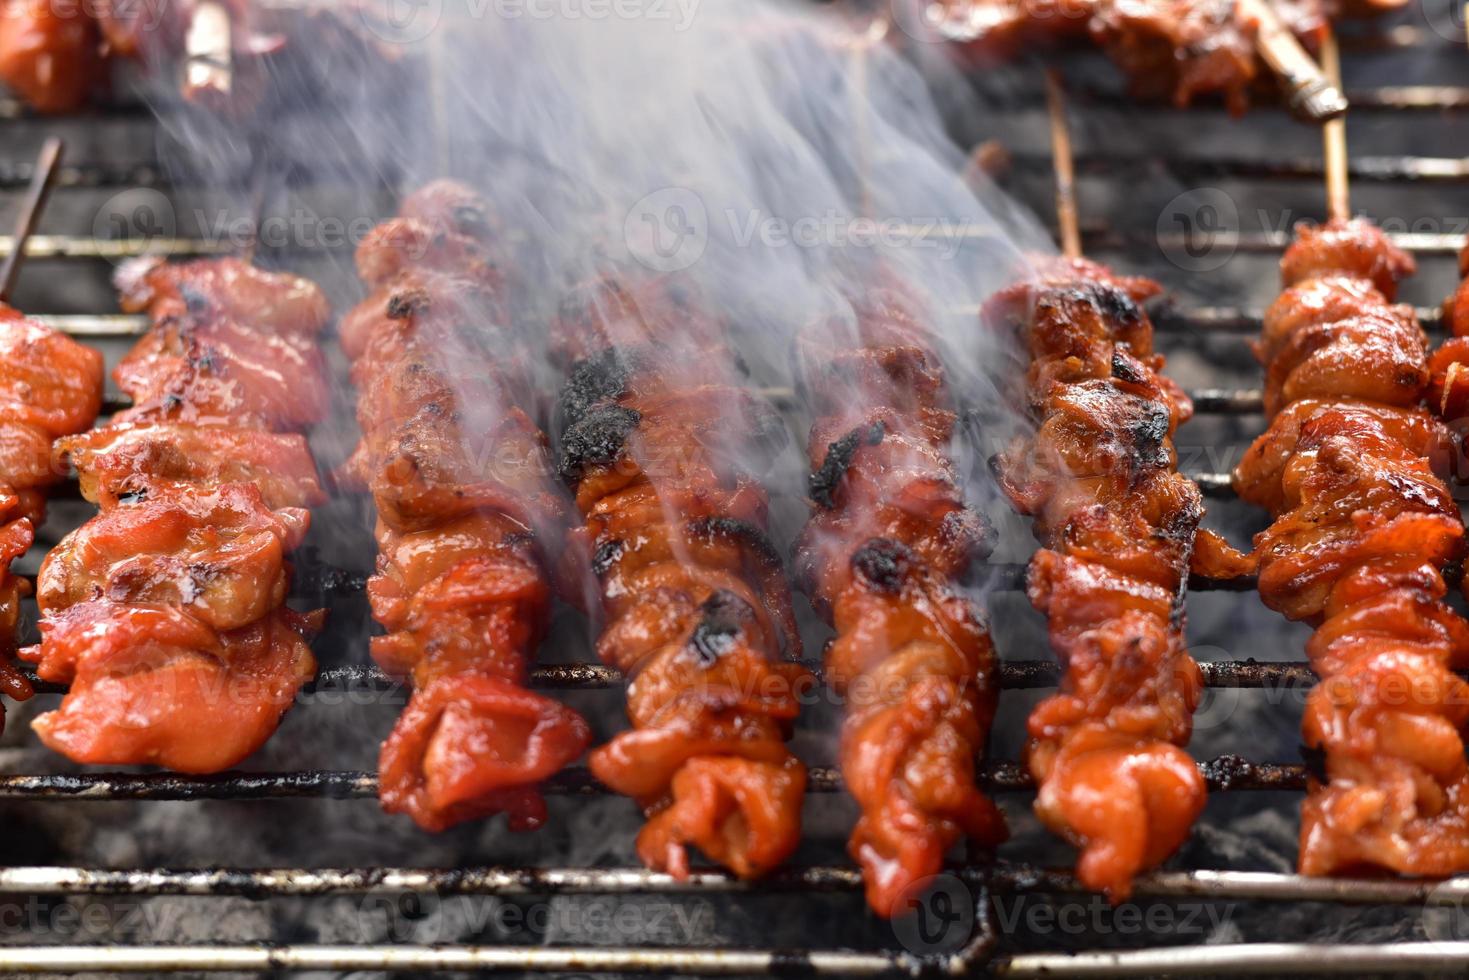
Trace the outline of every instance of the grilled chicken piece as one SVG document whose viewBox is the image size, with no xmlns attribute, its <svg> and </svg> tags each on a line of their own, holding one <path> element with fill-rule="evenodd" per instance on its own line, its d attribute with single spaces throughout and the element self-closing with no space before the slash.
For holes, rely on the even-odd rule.
<svg viewBox="0 0 1469 980">
<path fill-rule="evenodd" d="M 994 534 L 980 516 L 966 507 L 950 450 L 955 420 L 941 363 L 928 330 L 896 293 L 875 293 L 858 304 L 851 319 L 812 323 L 800 336 L 798 364 L 815 421 L 810 434 L 811 497 L 816 507 L 797 547 L 798 581 L 837 633 L 825 657 L 827 682 L 850 699 L 842 729 L 841 766 L 845 783 L 862 810 L 848 850 L 863 867 L 869 904 L 877 914 L 891 918 L 922 880 L 940 871 L 945 853 L 964 835 L 985 846 L 997 845 L 1007 834 L 1002 813 L 975 785 L 998 695 L 997 661 L 982 613 L 962 592 L 958 581 L 972 562 L 988 554 Z"/>
<path fill-rule="evenodd" d="M 1202 679 L 1184 643 L 1184 594 L 1203 508 L 1198 486 L 1177 472 L 1172 432 L 1193 410 L 1185 395 L 1160 375 L 1164 360 L 1152 348 L 1152 324 L 1138 303 L 1158 291 L 1152 282 L 1116 277 L 1103 267 L 1078 259 L 1043 264 L 1034 279 L 997 296 L 990 312 L 1015 322 L 1032 357 L 1025 394 L 1038 427 L 997 459 L 1001 485 L 1020 513 L 1035 517 L 1034 530 L 1044 547 L 1031 562 L 1028 591 L 1033 605 L 1048 617 L 1051 643 L 1065 671 L 1059 691 L 1036 707 L 1029 720 L 1029 765 L 1039 785 L 1036 812 L 1047 825 L 1082 848 L 1077 870 L 1080 881 L 1120 902 L 1129 895 L 1134 875 L 1156 865 L 1182 845 L 1205 802 L 1204 780 L 1183 747 L 1189 739 Z M 1216 538 L 1208 538 L 1209 561 L 1239 569 L 1249 564 Z"/>
<path fill-rule="evenodd" d="M 1301 230 L 1281 262 L 1286 291 L 1270 311 L 1259 350 L 1274 392 L 1270 430 L 1258 439 L 1234 475 L 1239 494 L 1270 509 L 1275 522 L 1256 538 L 1260 594 L 1267 605 L 1317 628 L 1306 649 L 1321 682 L 1308 696 L 1302 731 L 1306 745 L 1321 757 L 1302 809 L 1300 869 L 1309 875 L 1377 870 L 1434 877 L 1469 870 L 1469 779 L 1461 733 L 1469 719 L 1469 688 L 1452 672 L 1469 664 L 1469 625 L 1446 605 L 1442 568 L 1463 555 L 1464 528 L 1444 477 L 1452 462 L 1453 441 L 1443 423 L 1418 406 L 1432 379 L 1420 329 L 1409 308 L 1390 306 L 1399 279 L 1413 272 L 1413 262 L 1370 223 L 1354 219 Z"/>
<path fill-rule="evenodd" d="M 303 279 L 253 270 L 233 258 L 168 267 L 149 260 L 119 272 L 128 308 L 148 311 L 153 325 L 116 372 L 122 388 L 143 401 L 98 430 L 57 441 L 56 461 L 76 464 L 84 492 L 102 511 L 49 554 L 39 579 L 42 643 L 21 651 L 46 679 L 72 685 L 60 708 L 33 723 L 45 744 L 83 763 L 155 764 L 193 773 L 230 768 L 263 745 L 315 667 L 306 639 L 318 628 L 320 615 L 303 616 L 284 607 L 291 577 L 287 558 L 310 526 L 305 506 L 323 498 L 303 436 L 271 429 L 305 426 L 320 413 L 326 382 L 313 341 L 330 314 L 321 292 Z M 282 343 L 301 355 L 294 363 L 275 360 Z"/>
<path fill-rule="evenodd" d="M 562 475 L 571 483 L 584 524 L 575 532 L 576 554 L 590 555 L 603 624 L 597 644 L 599 656 L 631 677 L 627 695 L 631 728 L 591 755 L 591 771 L 608 786 L 637 800 L 649 815 L 636 846 L 649 867 L 685 876 L 689 844 L 744 878 L 769 872 L 798 845 L 806 769 L 785 745 L 808 673 L 779 655 L 800 648 L 780 557 L 766 537 L 767 494 L 752 474 L 785 434 L 771 408 L 741 385 L 722 328 L 675 282 L 601 279 L 568 296 L 551 339 L 563 360 L 572 364 L 562 398 Z"/>
<path fill-rule="evenodd" d="M 268 508 L 313 507 L 326 501 L 306 438 L 298 433 L 278 433 L 243 427 L 165 422 L 113 422 L 105 427 L 56 441 L 54 449 L 58 468 L 69 462 L 78 470 L 83 497 L 105 510 L 154 488 L 167 494 L 192 487 L 242 483 L 255 487 Z"/>
<path fill-rule="evenodd" d="M 149 493 L 146 500 L 109 509 L 66 536 L 48 555 L 38 580 L 37 599 L 43 616 L 98 597 L 119 603 L 164 605 L 179 608 L 217 631 L 236 629 L 261 619 L 285 601 L 289 583 L 285 556 L 299 545 L 309 524 L 309 512 L 295 508 L 268 510 L 257 488 L 247 484 L 226 484 L 211 492 L 185 491 Z"/>
<path fill-rule="evenodd" d="M 387 672 L 412 678 L 415 693 L 380 752 L 380 795 L 385 810 L 407 814 L 428 831 L 503 812 L 514 830 L 541 825 L 547 812 L 537 785 L 585 752 L 591 733 L 579 715 L 553 700 L 525 690 L 532 654 L 548 626 L 552 590 L 544 559 L 564 521 L 565 500 L 554 485 L 544 436 L 523 409 L 531 389 L 523 376 L 525 339 L 505 325 L 491 250 L 495 240 L 483 202 L 463 185 L 437 181 L 405 199 L 398 217 L 376 228 L 358 248 L 358 270 L 372 294 L 343 319 L 342 338 L 359 391 L 358 416 L 364 437 L 343 475 L 371 491 L 378 510 L 379 567 L 367 586 L 374 616 L 388 632 L 372 640 L 372 655 Z"/>
<path fill-rule="evenodd" d="M 102 78 L 101 39 L 97 24 L 85 11 L 82 4 L 59 4 L 51 0 L 8 0 L 0 16 L 0 79 L 37 110 L 44 113 L 62 113 L 80 108 Z"/>
<path fill-rule="evenodd" d="M 42 679 L 72 685 L 60 709 L 41 715 L 32 725 L 45 744 L 76 762 L 91 764 L 151 764 L 186 773 L 211 773 L 230 768 L 257 750 L 272 734 L 302 686 L 314 675 L 315 663 L 305 639 L 318 629 L 318 621 L 280 606 L 244 628 L 221 632 L 177 606 L 149 603 L 119 603 L 98 599 L 71 606 L 42 620 L 43 644 L 32 649 Z"/>
</svg>

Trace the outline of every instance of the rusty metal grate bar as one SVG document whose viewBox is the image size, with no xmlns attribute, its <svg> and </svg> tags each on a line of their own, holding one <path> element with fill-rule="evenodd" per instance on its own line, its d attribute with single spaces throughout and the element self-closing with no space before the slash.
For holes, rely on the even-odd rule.
<svg viewBox="0 0 1469 980">
<path fill-rule="evenodd" d="M 1316 683 L 1316 676 L 1308 664 L 1300 662 L 1265 662 L 1252 660 L 1203 662 L 1199 663 L 1205 685 L 1218 688 L 1278 690 L 1308 687 Z M 532 669 L 529 680 L 533 687 L 556 690 L 595 690 L 619 687 L 625 682 L 624 675 L 615 668 L 600 663 L 546 664 Z M 407 684 L 370 665 L 349 665 L 324 668 L 303 689 L 303 694 L 340 690 L 385 691 L 407 689 Z M 1054 687 L 1060 679 L 1060 668 L 1054 660 L 1027 659 L 1003 661 L 998 668 L 1003 689 L 1026 690 Z M 68 686 L 37 679 L 31 666 L 24 665 L 22 672 L 29 676 L 38 694 L 65 695 Z M 820 661 L 802 660 L 819 681 L 823 675 Z M 1253 589 L 1252 583 L 1238 587 L 1242 591 Z"/>
<path fill-rule="evenodd" d="M 21 775 L 0 776 L 0 800 L 53 801 L 180 800 L 256 800 L 302 798 L 377 799 L 377 773 L 357 770 L 304 770 L 280 773 L 226 773 L 213 776 L 189 776 L 170 773 L 109 773 Z M 1212 790 L 1304 790 L 1308 773 L 1305 766 L 1291 763 L 1254 762 L 1235 756 L 1222 756 L 1197 764 Z M 1020 791 L 1034 789 L 1033 778 L 1024 766 L 1015 762 L 993 762 L 982 767 L 982 781 L 994 791 Z M 608 792 L 585 768 L 570 768 L 549 779 L 541 788 L 548 795 L 601 795 Z M 827 767 L 809 767 L 808 792 L 831 793 L 843 787 L 838 770 Z"/>
</svg>

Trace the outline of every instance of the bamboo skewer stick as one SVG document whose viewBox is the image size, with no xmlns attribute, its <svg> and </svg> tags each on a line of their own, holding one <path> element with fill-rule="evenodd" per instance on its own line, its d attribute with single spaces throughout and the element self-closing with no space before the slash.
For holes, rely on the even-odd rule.
<svg viewBox="0 0 1469 980">
<path fill-rule="evenodd" d="M 0 270 L 0 303 L 8 303 L 25 254 L 26 244 L 33 231 L 51 190 L 64 150 L 62 139 L 52 137 L 45 142 L 38 157 L 26 195 L 22 203 L 15 227 L 13 247 Z"/>
<path fill-rule="evenodd" d="M 189 98 L 206 98 L 222 105 L 230 100 L 234 87 L 233 42 L 233 26 L 228 9 L 218 0 L 204 0 L 193 13 L 186 32 L 185 43 L 184 91 Z"/>
<path fill-rule="evenodd" d="M 1055 203 L 1062 253 L 1069 258 L 1080 258 L 1082 254 L 1079 220 L 1075 197 L 1074 174 L 1074 161 L 1066 115 L 1064 91 L 1059 73 L 1052 68 L 1046 71 L 1047 97 L 1055 177 Z"/>
<path fill-rule="evenodd" d="M 1349 163 L 1347 147 L 1345 119 L 1340 117 L 1326 122 L 1323 127 L 1324 162 L 1328 219 L 1347 221 L 1351 216 L 1348 175 Z M 1339 84 L 1341 75 L 1339 52 L 1334 32 L 1328 32 L 1322 44 L 1322 65 L 1330 78 Z"/>
<path fill-rule="evenodd" d="M 1348 103 L 1341 90 L 1339 78 L 1334 78 L 1310 56 L 1293 33 L 1280 19 L 1271 0 L 1238 0 L 1239 15 L 1256 23 L 1255 47 L 1260 57 L 1277 76 L 1284 91 L 1286 103 L 1295 115 L 1314 121 L 1325 121 L 1340 117 L 1348 109 Z"/>
</svg>

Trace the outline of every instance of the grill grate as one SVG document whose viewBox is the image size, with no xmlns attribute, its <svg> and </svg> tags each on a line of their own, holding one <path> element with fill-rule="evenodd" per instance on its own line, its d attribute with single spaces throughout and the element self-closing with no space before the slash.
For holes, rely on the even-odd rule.
<svg viewBox="0 0 1469 980">
<path fill-rule="evenodd" d="M 1213 946 L 1084 952 L 1007 953 L 991 920 L 982 916 L 974 939 L 957 952 L 920 957 L 897 949 L 870 951 L 521 946 L 323 945 L 0 946 L 0 973 L 321 970 L 509 970 L 555 972 L 614 971 L 710 975 L 811 974 L 846 976 L 953 974 L 984 969 L 1008 976 L 1268 973 L 1461 972 L 1469 965 L 1469 942 L 1342 946 L 1298 943 L 1227 943 Z M 0 869 L 0 894 L 286 898 L 432 893 L 446 895 L 741 895 L 860 892 L 860 874 L 848 865 L 787 869 L 755 884 L 718 872 L 696 872 L 684 881 L 638 868 L 477 868 L 453 870 L 405 868 L 107 869 L 36 866 Z M 370 799 L 376 796 L 376 774 L 349 770 L 304 770 L 205 777 L 103 772 L 0 776 L 0 801 L 274 800 L 294 798 Z M 1469 899 L 1469 877 L 1444 883 L 1373 879 L 1313 879 L 1285 873 L 1187 870 L 1154 872 L 1137 880 L 1136 894 L 1150 898 L 1456 907 Z M 184 238 L 140 242 L 55 235 L 30 238 L 27 255 L 70 262 L 113 261 L 140 253 L 189 256 L 223 253 L 229 244 Z M 1001 860 L 956 866 L 951 873 L 982 900 L 989 894 L 1081 894 L 1071 874 Z M 1469 86 L 1401 85 L 1348 91 L 1358 113 L 1458 113 L 1469 109 Z M 1199 764 L 1213 791 L 1297 791 L 1305 786 L 1306 766 L 1221 756 Z M 1316 681 L 1306 664 L 1238 660 L 1201 663 L 1206 685 L 1221 689 L 1304 690 Z M 1469 177 L 1469 163 L 1457 159 L 1395 156 L 1354 159 L 1353 179 L 1390 185 L 1460 183 Z M 1168 160 L 1169 171 L 1182 177 L 1252 180 L 1319 180 L 1319 159 Z M 1258 331 L 1261 311 L 1231 306 L 1163 307 L 1156 318 L 1160 336 L 1228 337 Z M 57 188 L 168 187 L 166 179 L 151 165 L 64 167 Z M 614 688 L 624 679 L 611 667 L 581 663 L 539 666 L 531 677 L 538 687 L 572 691 Z M 38 317 L 76 336 L 100 340 L 135 336 L 146 326 L 142 317 L 85 313 Z M 1099 226 L 1084 230 L 1087 252 L 1105 258 L 1180 244 L 1169 237 L 1118 232 Z M 1343 48 L 1355 52 L 1413 50 L 1435 41 L 1435 33 L 1407 24 L 1378 35 L 1345 36 Z M 371 666 L 325 667 L 308 689 L 394 690 L 400 685 Z M 1199 413 L 1247 416 L 1260 411 L 1259 390 L 1196 389 Z M 1051 660 L 1014 660 L 1003 663 L 1001 680 L 1007 691 L 1054 687 L 1059 671 Z M 1156 163 L 1150 159 L 1085 154 L 1077 159 L 1078 174 L 1111 178 Z M 1432 232 L 1395 235 L 1398 244 L 1424 255 L 1453 254 L 1464 236 Z M 995 762 L 985 767 L 985 782 L 996 791 L 1030 790 L 1029 772 L 1015 762 Z M 1240 233 L 1233 245 L 1243 254 L 1277 254 L 1288 242 L 1287 232 Z M 553 779 L 548 792 L 565 795 L 604 792 L 585 770 L 572 770 Z M 1025 566 L 996 564 L 989 570 L 1002 588 L 1022 588 Z M 1207 496 L 1231 497 L 1227 473 L 1195 474 Z M 14 189 L 30 178 L 25 164 L 0 164 L 0 189 Z M 812 768 L 811 790 L 826 794 L 841 788 L 835 770 Z M 1237 591 L 1254 588 L 1250 581 L 1192 581 L 1192 590 Z M 360 592 L 362 579 L 327 569 L 333 590 Z M 142 119 L 142 107 L 123 102 L 106 110 L 110 119 Z M 0 97 L 0 119 L 26 121 L 29 116 L 15 101 Z M 1102 109 L 1127 104 L 1102 91 L 1087 98 Z M 1020 154 L 1019 166 L 1049 170 L 1048 158 Z M 1428 329 L 1439 327 L 1439 310 L 1418 311 Z M 58 685 L 37 683 L 41 693 L 64 693 Z M 13 249 L 14 240 L 0 235 L 0 254 Z"/>
</svg>

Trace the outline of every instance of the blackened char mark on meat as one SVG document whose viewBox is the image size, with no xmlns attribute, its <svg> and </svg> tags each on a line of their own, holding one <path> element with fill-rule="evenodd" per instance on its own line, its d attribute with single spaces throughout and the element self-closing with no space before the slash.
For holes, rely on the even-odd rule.
<svg viewBox="0 0 1469 980">
<path fill-rule="evenodd" d="M 574 482 L 580 478 L 588 467 L 609 463 L 617 459 L 623 448 L 627 438 L 637 427 L 642 417 L 638 411 L 624 407 L 607 405 L 593 410 L 567 430 L 563 438 L 560 471 L 564 478 Z"/>
<path fill-rule="evenodd" d="M 1171 420 L 1171 414 L 1167 406 L 1152 400 L 1142 400 L 1127 433 L 1133 443 L 1134 457 L 1134 472 L 1139 473 L 1147 469 L 1165 469 L 1171 467 L 1171 460 L 1167 447 L 1167 442 Z"/>
<path fill-rule="evenodd" d="M 577 362 L 572 368 L 559 397 L 558 408 L 564 432 L 582 421 L 592 409 L 602 403 L 614 401 L 625 392 L 629 375 L 634 365 L 634 355 L 629 352 L 611 348 Z"/>
<path fill-rule="evenodd" d="M 1123 326 L 1130 327 L 1137 325 L 1142 320 L 1142 312 L 1139 306 L 1126 292 L 1115 286 L 1103 283 L 1090 283 L 1091 294 L 1090 299 L 1101 314 Z"/>
<path fill-rule="evenodd" d="M 690 537 L 703 537 L 711 540 L 720 539 L 737 542 L 745 546 L 747 553 L 752 555 L 764 566 L 778 568 L 783 566 L 782 557 L 765 532 L 753 524 L 733 518 L 718 516 L 709 516 L 696 519 L 687 524 L 686 528 Z"/>
<path fill-rule="evenodd" d="M 882 422 L 876 422 L 864 428 L 855 429 L 830 444 L 827 453 L 818 469 L 812 473 L 809 479 L 809 494 L 812 500 L 828 510 L 835 506 L 835 492 L 845 475 L 860 444 L 878 445 L 882 440 L 886 431 Z"/>
<path fill-rule="evenodd" d="M 621 557 L 625 550 L 624 542 L 614 539 L 601 542 L 595 550 L 591 560 L 591 568 L 594 574 L 599 578 L 603 577 L 616 563 Z"/>
<path fill-rule="evenodd" d="M 408 319 L 428 309 L 430 301 L 428 293 L 422 289 L 412 289 L 393 293 L 388 300 L 386 312 L 389 318 L 397 320 Z"/>
<path fill-rule="evenodd" d="M 701 618 L 691 634 L 686 646 L 704 666 L 712 666 L 720 657 L 734 648 L 742 631 L 756 620 L 755 612 L 745 600 L 729 590 L 718 590 L 700 605 Z"/>
<path fill-rule="evenodd" d="M 904 581 L 914 568 L 916 557 L 910 549 L 900 542 L 885 538 L 873 538 L 864 543 L 851 557 L 851 567 L 872 590 L 883 594 L 896 595 L 901 592 Z"/>
</svg>

